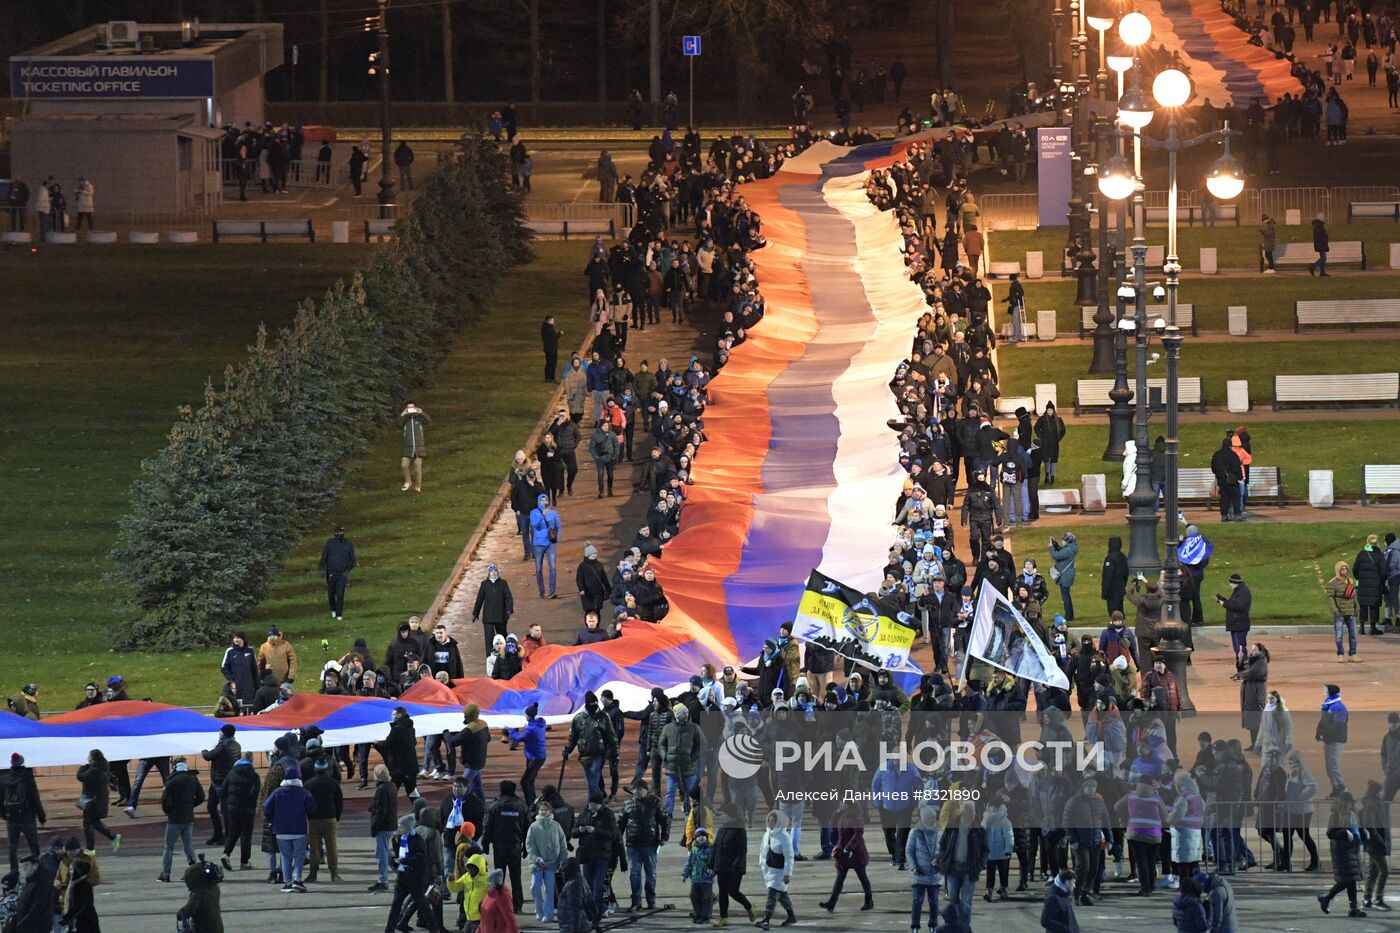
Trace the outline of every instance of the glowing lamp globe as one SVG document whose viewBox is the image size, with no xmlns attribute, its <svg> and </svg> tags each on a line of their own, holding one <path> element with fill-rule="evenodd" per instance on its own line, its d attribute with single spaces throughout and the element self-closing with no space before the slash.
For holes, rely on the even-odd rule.
<svg viewBox="0 0 1400 933">
<path fill-rule="evenodd" d="M 1123 42 L 1129 46 L 1136 47 L 1143 45 L 1150 39 L 1152 32 L 1151 21 L 1143 14 L 1139 12 L 1131 12 L 1123 17 L 1119 23 L 1119 35 Z"/>
<path fill-rule="evenodd" d="M 1169 108 L 1180 107 L 1189 99 L 1191 91 L 1190 80 L 1183 72 L 1175 69 L 1168 69 L 1159 73 L 1153 81 L 1153 96 L 1160 105 Z"/>
</svg>

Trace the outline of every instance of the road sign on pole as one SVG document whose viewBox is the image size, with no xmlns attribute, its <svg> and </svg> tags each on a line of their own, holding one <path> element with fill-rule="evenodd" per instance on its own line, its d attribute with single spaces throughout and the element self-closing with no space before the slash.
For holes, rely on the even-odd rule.
<svg viewBox="0 0 1400 933">
<path fill-rule="evenodd" d="M 702 54 L 702 45 L 701 36 L 695 35 L 683 36 L 683 55 L 687 57 L 689 68 L 689 125 L 694 127 L 694 60 Z"/>
</svg>

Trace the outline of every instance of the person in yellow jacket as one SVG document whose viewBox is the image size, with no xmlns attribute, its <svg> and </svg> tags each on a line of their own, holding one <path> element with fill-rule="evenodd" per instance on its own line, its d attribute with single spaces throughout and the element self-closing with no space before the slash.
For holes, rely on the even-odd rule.
<svg viewBox="0 0 1400 933">
<path fill-rule="evenodd" d="M 689 791 L 691 804 L 685 823 L 681 843 L 684 848 L 690 849 L 697 830 L 703 828 L 710 838 L 714 838 L 715 830 L 714 810 L 704 800 L 701 790 L 698 784 Z"/>
<path fill-rule="evenodd" d="M 466 856 L 462 872 L 446 879 L 449 891 L 463 894 L 461 907 L 466 919 L 466 930 L 470 933 L 477 928 L 481 917 L 481 904 L 485 897 L 487 888 L 487 863 L 484 855 L 478 851 Z M 459 859 L 474 846 L 468 842 L 458 846 L 457 852 Z"/>
</svg>

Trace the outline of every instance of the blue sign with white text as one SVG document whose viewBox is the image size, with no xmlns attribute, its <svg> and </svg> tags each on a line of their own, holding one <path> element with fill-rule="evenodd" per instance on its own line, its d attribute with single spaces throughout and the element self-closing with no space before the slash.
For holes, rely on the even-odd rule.
<svg viewBox="0 0 1400 933">
<path fill-rule="evenodd" d="M 214 93 L 214 62 L 208 59 L 183 59 L 154 56 L 115 56 L 109 59 L 61 57 L 10 60 L 11 96 L 16 99 L 178 99 L 211 97 Z"/>
<path fill-rule="evenodd" d="M 695 57 L 702 55 L 702 43 L 701 36 L 695 35 L 683 36 L 683 55 L 689 57 Z"/>
<path fill-rule="evenodd" d="M 1041 227 L 1063 227 L 1068 225 L 1067 212 L 1072 190 L 1071 130 L 1065 127 L 1050 127 L 1037 129 L 1038 222 Z"/>
</svg>

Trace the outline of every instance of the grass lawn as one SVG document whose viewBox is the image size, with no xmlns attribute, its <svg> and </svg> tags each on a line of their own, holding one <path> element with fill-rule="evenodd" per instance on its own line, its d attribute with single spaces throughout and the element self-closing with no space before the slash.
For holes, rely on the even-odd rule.
<svg viewBox="0 0 1400 933">
<path fill-rule="evenodd" d="M 1221 225 L 1211 228 L 1182 226 L 1178 230 L 1178 253 L 1184 270 L 1199 270 L 1199 248 L 1216 246 L 1218 266 L 1224 270 L 1257 269 L 1259 258 L 1259 235 L 1256 226 Z M 991 249 L 999 261 L 1024 261 L 1024 254 L 1031 249 L 1044 252 L 1046 270 L 1058 269 L 1065 241 L 1065 230 L 1048 229 L 1031 231 L 1005 231 L 991 233 Z M 1328 226 L 1331 242 L 1362 240 L 1369 269 L 1385 269 L 1389 261 L 1389 243 L 1400 242 L 1400 226 L 1389 223 L 1335 223 Z M 1292 227 L 1278 223 L 1277 243 L 1305 242 L 1310 245 L 1312 240 L 1310 223 Z M 1148 246 L 1166 245 L 1167 233 L 1165 225 L 1145 227 Z"/>
<path fill-rule="evenodd" d="M 1335 495 L 1339 499 L 1359 499 L 1361 465 L 1389 459 L 1377 442 L 1378 432 L 1389 431 L 1386 422 L 1335 420 L 1327 419 L 1325 423 L 1262 421 L 1242 415 L 1240 423 L 1248 426 L 1258 466 L 1283 466 L 1284 492 L 1289 499 L 1306 498 L 1309 469 L 1331 469 L 1334 473 Z M 1094 423 L 1078 422 L 1069 426 L 1062 447 L 1057 474 L 1075 482 L 1084 474 L 1106 473 L 1110 489 L 1119 489 L 1122 465 L 1101 459 L 1107 440 L 1107 419 Z M 1217 423 L 1182 424 L 1180 434 L 1182 468 L 1205 467 L 1222 440 L 1225 425 Z M 1161 416 L 1156 416 L 1150 426 L 1150 436 L 1155 438 L 1165 427 Z"/>
<path fill-rule="evenodd" d="M 195 654 L 114 654 L 105 633 L 118 617 L 112 588 L 103 582 L 108 551 L 140 461 L 160 449 L 179 405 L 199 402 L 202 384 L 239 358 L 259 322 L 284 324 L 301 298 L 316 295 L 365 256 L 367 246 L 311 245 L 121 248 L 0 253 L 0 271 L 9 299 L 0 311 L 0 394 L 10 402 L 0 433 L 0 474 L 8 479 L 0 519 L 8 534 L 0 551 L 0 613 L 11 622 L 0 628 L 0 689 L 8 695 L 28 680 L 40 684 L 44 710 L 71 709 L 87 681 L 121 673 L 132 683 L 132 695 L 206 706 L 218 695 L 217 650 Z M 573 308 L 585 244 L 541 243 L 539 263 L 510 275 L 492 312 L 471 327 L 418 402 L 433 416 L 424 495 L 416 502 L 398 492 L 398 428 L 386 427 L 363 464 L 351 465 L 343 505 L 327 520 L 347 524 L 363 563 L 347 598 L 356 633 L 384 642 L 398 616 L 425 609 L 498 483 L 509 457 L 537 418 L 549 388 L 537 377 L 539 311 L 546 307 L 565 318 L 566 346 L 581 333 L 585 307 Z M 321 533 L 289 557 L 288 570 L 249 631 L 272 621 L 287 628 L 308 665 L 318 663 L 320 638 L 333 635 L 336 649 L 349 647 L 351 630 L 333 633 L 323 621 L 323 590 L 314 573 Z"/>
<path fill-rule="evenodd" d="M 1228 330 L 1228 307 L 1242 305 L 1248 308 L 1248 321 L 1251 333 L 1275 330 L 1292 331 L 1294 324 L 1294 302 L 1298 300 L 1335 300 L 1385 298 L 1400 292 L 1400 277 L 1389 273 L 1337 271 L 1326 279 L 1288 272 L 1276 276 L 1238 277 L 1231 278 L 1184 275 L 1179 292 L 1180 302 L 1192 304 L 1199 331 L 1224 331 Z M 1062 337 L 1077 337 L 1080 321 L 1075 282 L 1071 279 L 1048 275 L 1044 280 L 1026 280 L 1028 320 L 1034 322 L 1037 309 L 1057 309 L 1057 333 Z M 1166 316 L 1166 305 L 1148 302 L 1149 317 Z M 1149 282 L 1162 281 L 1160 270 L 1154 275 L 1149 272 Z M 1003 315 L 1006 307 L 998 305 L 998 314 Z"/>
<path fill-rule="evenodd" d="M 1181 376 L 1202 376 L 1208 406 L 1221 409 L 1226 401 L 1227 380 L 1248 380 L 1254 406 L 1269 410 L 1273 396 L 1273 376 L 1277 374 L 1323 374 L 1395 371 L 1400 348 L 1400 340 L 1310 341 L 1274 342 L 1256 340 L 1193 344 L 1188 335 L 1180 360 Z M 998 349 L 1004 395 L 1033 396 L 1035 383 L 1056 382 L 1060 407 L 1070 411 L 1078 378 L 1090 378 L 1087 370 L 1092 357 L 1092 346 L 1087 342 L 1074 345 L 1017 347 L 1009 344 Z M 1165 358 L 1148 367 L 1149 378 L 1165 377 Z M 1129 356 L 1129 380 L 1133 378 L 1132 352 Z M 1153 352 L 1161 352 L 1160 346 L 1153 346 Z M 1112 378 L 1111 374 L 1092 378 Z"/>
<path fill-rule="evenodd" d="M 1259 624 L 1328 624 L 1331 620 L 1318 579 L 1330 579 L 1336 560 L 1352 561 L 1369 533 L 1383 532 L 1396 521 L 1390 518 L 1384 525 L 1379 516 L 1376 524 L 1336 523 L 1298 524 L 1273 523 L 1212 525 L 1202 530 L 1214 546 L 1202 593 L 1206 624 L 1218 628 L 1223 625 L 1223 614 L 1210 597 L 1228 591 L 1226 580 L 1231 573 L 1240 573 L 1253 593 L 1252 623 Z M 1105 607 L 1099 596 L 1101 566 L 1110 534 L 1123 537 L 1126 552 L 1128 534 L 1125 520 L 1112 526 L 1053 526 L 1044 519 L 1031 530 L 1019 533 L 1011 547 L 1017 558 L 1034 555 L 1043 567 L 1047 560 L 1045 538 L 1073 530 L 1080 544 L 1079 572 L 1075 582 L 1076 624 L 1096 625 L 1106 621 Z M 1062 611 L 1057 593 L 1049 599 L 1054 611 Z M 1159 557 L 1164 552 L 1159 538 Z"/>
</svg>

